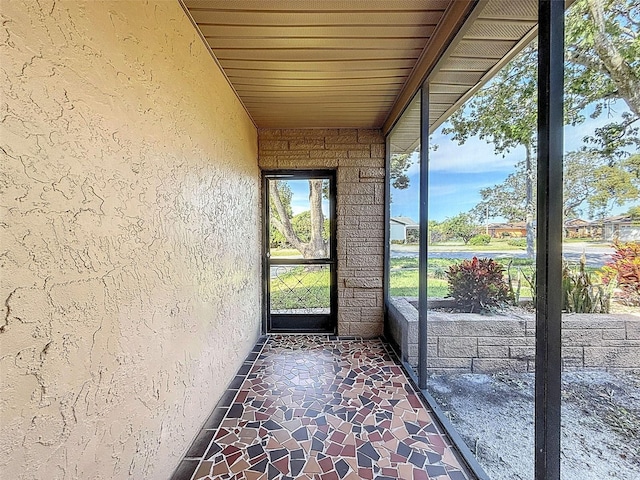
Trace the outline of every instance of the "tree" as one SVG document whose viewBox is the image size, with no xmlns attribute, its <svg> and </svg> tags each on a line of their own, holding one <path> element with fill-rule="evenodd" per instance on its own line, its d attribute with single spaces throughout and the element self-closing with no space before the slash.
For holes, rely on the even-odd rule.
<svg viewBox="0 0 640 480">
<path fill-rule="evenodd" d="M 447 237 L 452 238 L 459 238 L 463 240 L 465 245 L 468 243 L 471 238 L 477 234 L 479 230 L 472 215 L 468 213 L 461 213 L 453 217 L 445 219 L 442 223 L 440 227 Z"/>
<path fill-rule="evenodd" d="M 398 189 L 406 189 L 409 185 L 409 179 L 407 172 L 412 163 L 411 157 L 412 153 L 395 153 L 391 155 L 391 163 L 390 167 L 391 183 L 392 187 Z"/>
<path fill-rule="evenodd" d="M 607 158 L 590 151 L 585 150 L 566 153 L 564 161 L 563 213 L 565 218 L 578 217 L 586 211 L 590 217 L 597 216 L 602 217 L 614 205 L 622 205 L 637 198 L 640 194 L 640 155 L 635 155 L 620 161 L 614 167 L 610 166 Z M 516 171 L 510 175 L 500 184 L 480 190 L 481 200 L 471 212 L 478 219 L 488 217 L 502 217 L 511 222 L 526 221 L 526 202 L 524 165 L 521 161 L 516 167 Z M 534 194 L 532 203 L 536 203 Z M 531 178 L 535 181 L 535 175 Z"/>
<path fill-rule="evenodd" d="M 453 134 L 453 139 L 462 144 L 474 136 L 491 141 L 496 152 L 503 155 L 517 147 L 524 147 L 525 159 L 521 164 L 524 168 L 525 205 L 523 210 L 527 231 L 527 255 L 533 256 L 534 217 L 533 184 L 534 167 L 533 158 L 535 151 L 537 124 L 537 49 L 533 42 L 528 46 L 504 68 L 496 76 L 490 83 L 467 102 L 464 109 L 460 109 L 449 118 L 450 126 L 443 129 L 444 134 Z M 510 182 L 521 182 L 521 178 L 511 178 Z"/>
<path fill-rule="evenodd" d="M 484 188 L 480 190 L 481 201 L 469 212 L 479 221 L 484 221 L 488 217 L 492 218 L 497 217 L 503 217 L 509 222 L 520 222 L 526 220 L 527 204 L 529 200 L 535 204 L 535 199 L 532 191 L 532 197 L 529 199 L 526 194 L 526 172 L 523 171 L 526 167 L 524 162 L 521 162 L 516 165 L 516 172 L 508 175 L 506 179 L 500 184 L 490 187 Z"/>
<path fill-rule="evenodd" d="M 311 212 L 308 210 L 300 213 L 292 217 L 291 222 L 296 235 L 302 242 L 309 242 L 311 237 Z M 329 219 L 325 218 L 323 224 L 322 237 L 326 242 L 329 238 L 329 234 L 330 230 Z"/>
<path fill-rule="evenodd" d="M 623 159 L 612 165 L 610 162 L 603 162 L 600 165 L 590 169 L 590 174 L 593 178 L 594 189 L 593 193 L 588 199 L 589 209 L 590 213 L 595 213 L 600 217 L 604 217 L 613 205 L 621 206 L 630 201 L 637 200 L 640 196 L 640 154 L 636 154 L 624 159 Z"/>
<path fill-rule="evenodd" d="M 328 221 L 322 211 L 322 199 L 328 197 L 328 183 L 322 180 L 314 179 L 309 181 L 309 190 L 310 210 L 293 216 L 291 207 L 292 191 L 286 182 L 276 180 L 272 181 L 270 191 L 271 222 L 272 226 L 271 242 L 272 246 L 281 246 L 285 241 L 294 248 L 301 252 L 304 258 L 326 258 L 329 253 L 328 234 L 329 230 Z M 411 154 L 395 154 L 391 156 L 390 174 L 393 187 L 399 189 L 406 189 L 409 185 L 408 169 L 412 165 Z"/>
<path fill-rule="evenodd" d="M 605 112 L 610 113 L 616 100 L 623 100 L 630 112 L 623 112 L 621 121 L 609 123 L 584 139 L 587 145 L 584 149 L 596 152 L 610 160 L 611 166 L 615 166 L 615 161 L 627 156 L 629 150 L 637 150 L 640 145 L 637 123 L 640 117 L 640 4 L 633 0 L 578 0 L 569 10 L 566 23 L 566 77 L 572 81 L 565 81 L 565 94 L 574 98 L 580 108 L 592 104 L 595 109 L 591 116 L 595 118 Z"/>
<path fill-rule="evenodd" d="M 280 216 L 274 202 L 273 197 L 270 197 L 269 201 L 270 205 L 270 214 L 271 218 L 270 233 L 270 248 L 286 247 L 287 240 L 283 233 L 274 225 L 274 218 L 277 224 L 280 220 Z M 291 204 L 293 193 L 286 182 L 280 182 L 276 187 L 278 190 L 278 198 L 279 198 L 286 216 L 290 218 L 293 216 Z"/>
<path fill-rule="evenodd" d="M 444 240 L 445 234 L 442 227 L 442 223 L 435 220 L 429 220 L 428 225 L 428 230 L 429 236 L 428 243 L 431 244 L 437 243 Z"/>
<path fill-rule="evenodd" d="M 640 205 L 638 205 L 631 207 L 626 214 L 631 216 L 632 221 L 636 222 L 640 222 Z"/>
<path fill-rule="evenodd" d="M 597 154 L 605 158 L 609 169 L 618 169 L 620 159 L 628 155 L 628 146 L 638 145 L 636 122 L 640 108 L 640 47 L 638 41 L 638 15 L 640 8 L 634 0 L 578 0 L 571 8 L 566 18 L 567 44 L 565 79 L 565 123 L 575 125 L 585 120 L 582 110 L 589 104 L 595 104 L 594 116 L 598 116 L 618 99 L 623 99 L 631 111 L 624 114 L 621 122 L 609 124 L 585 140 L 592 146 L 583 153 Z M 476 135 L 493 143 L 496 153 L 504 154 L 517 147 L 523 147 L 525 151 L 524 160 L 519 163 L 516 174 L 509 176 L 503 184 L 484 190 L 483 201 L 492 198 L 493 202 L 478 206 L 476 212 L 491 205 L 509 207 L 507 218 L 523 217 L 527 224 L 527 254 L 533 254 L 533 186 L 534 174 L 533 155 L 535 151 L 537 112 L 537 48 L 534 42 L 514 59 L 484 88 L 450 118 L 450 126 L 442 131 L 450 134 L 461 144 Z M 618 195 L 618 190 L 608 188 L 609 194 Z"/>
<path fill-rule="evenodd" d="M 584 107 L 593 102 L 597 103 L 596 115 L 609 106 L 614 99 L 622 99 L 627 105 L 636 122 L 640 114 L 640 28 L 640 4 L 635 0 L 577 0 L 569 10 L 566 19 L 566 68 L 570 82 L 566 84 L 566 94 L 575 96 L 578 106 Z"/>
<path fill-rule="evenodd" d="M 322 211 L 323 185 L 323 179 L 310 179 L 309 184 L 309 202 L 310 206 L 309 215 L 310 231 L 308 240 L 302 240 L 295 231 L 292 221 L 292 212 L 290 208 L 291 195 L 289 198 L 289 208 L 287 208 L 287 191 L 292 192 L 285 182 L 274 180 L 271 185 L 270 202 L 272 209 L 271 222 L 284 237 L 291 246 L 301 252 L 304 258 L 326 258 L 328 254 L 328 242 L 323 236 L 324 215 Z"/>
</svg>

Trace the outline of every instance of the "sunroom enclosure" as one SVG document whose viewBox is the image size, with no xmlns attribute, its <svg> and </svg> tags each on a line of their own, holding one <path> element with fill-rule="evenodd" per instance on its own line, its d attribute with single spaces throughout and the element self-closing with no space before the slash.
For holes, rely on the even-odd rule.
<svg viewBox="0 0 640 480">
<path fill-rule="evenodd" d="M 535 367 L 535 479 L 560 478 L 560 418 L 562 361 L 561 356 L 561 310 L 562 253 L 563 127 L 564 7 L 561 2 L 541 2 L 539 11 L 538 144 L 538 194 L 537 265 L 536 344 Z M 419 222 L 420 226 L 418 274 L 419 280 L 417 292 L 393 286 L 404 295 L 418 297 L 417 362 L 413 365 L 407 362 L 409 355 L 415 355 L 416 344 L 410 345 L 405 335 L 416 335 L 411 326 L 405 326 L 406 331 L 391 332 L 387 325 L 387 334 L 396 339 L 407 369 L 414 377 L 425 396 L 438 412 L 437 404 L 427 390 L 429 362 L 428 325 L 429 321 L 427 267 L 429 236 L 428 226 L 429 172 L 429 158 L 430 110 L 429 80 L 427 78 L 387 137 L 387 190 L 391 191 L 391 159 L 393 155 L 412 155 L 419 166 L 420 175 Z M 390 308 L 390 251 L 389 228 L 387 228 L 385 297 L 387 308 L 397 309 L 397 305 Z M 458 436 L 454 434 L 454 439 L 471 466 L 481 472 L 470 451 Z M 451 430 L 453 429 L 445 417 L 440 420 Z M 388 202 L 386 218 L 389 226 L 390 206 Z M 447 368 L 443 363 L 437 363 L 436 369 Z"/>
<path fill-rule="evenodd" d="M 384 334 L 389 287 L 384 268 L 389 259 L 385 229 L 389 196 L 389 156 L 394 150 L 419 152 L 421 172 L 420 341 L 425 343 L 428 133 L 536 33 L 536 4 L 540 4 L 541 64 L 541 87 L 538 258 L 539 295 L 537 352 L 536 479 L 559 479 L 558 307 L 556 292 L 560 255 L 558 203 L 561 157 L 557 110 L 561 93 L 561 35 L 563 2 L 410 0 L 325 1 L 310 10 L 310 2 L 278 1 L 35 2 L 27 0 L 3 3 L 2 77 L 3 261 L 2 284 L 4 324 L 0 327 L 3 470 L 24 477 L 168 478 L 263 332 L 264 304 L 261 264 L 262 171 L 332 170 L 336 179 L 337 335 L 375 337 Z M 425 386 L 426 345 L 419 349 L 418 384 Z M 393 132 L 405 122 L 417 136 L 395 139 Z"/>
</svg>

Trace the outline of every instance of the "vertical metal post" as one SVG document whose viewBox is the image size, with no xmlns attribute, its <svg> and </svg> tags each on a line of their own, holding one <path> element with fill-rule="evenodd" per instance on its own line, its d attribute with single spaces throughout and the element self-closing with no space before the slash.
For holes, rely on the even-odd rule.
<svg viewBox="0 0 640 480">
<path fill-rule="evenodd" d="M 384 198 L 385 205 L 384 208 L 384 220 L 385 224 L 384 237 L 384 260 L 383 283 L 384 311 L 384 328 L 385 336 L 388 340 L 392 338 L 389 328 L 388 309 L 390 294 L 390 211 L 391 195 L 390 191 L 391 177 L 391 144 L 390 139 L 391 135 L 390 133 L 385 136 L 385 175 Z"/>
<path fill-rule="evenodd" d="M 427 385 L 427 310 L 428 306 L 427 285 L 428 234 L 428 189 L 429 171 L 428 167 L 429 127 L 429 91 L 428 84 L 424 83 L 419 93 L 421 97 L 420 126 L 420 192 L 419 215 L 419 267 L 418 336 L 418 344 L 419 354 L 418 371 L 419 389 L 426 389 Z"/>
<path fill-rule="evenodd" d="M 561 328 L 562 230 L 563 146 L 564 0 L 539 0 L 538 75 L 538 116 L 537 253 L 536 351 L 535 406 L 535 480 L 560 480 L 561 382 Z"/>
<path fill-rule="evenodd" d="M 330 226 L 330 256 L 331 260 L 330 269 L 330 303 L 331 321 L 334 327 L 333 335 L 338 335 L 338 271 L 337 238 L 338 221 L 337 212 L 337 171 L 334 170 L 327 173 L 329 180 L 329 204 Z"/>
<path fill-rule="evenodd" d="M 270 223 L 269 192 L 269 179 L 263 171 L 262 176 L 262 295 L 262 334 L 266 334 L 269 329 L 268 321 L 269 301 L 269 292 L 268 283 L 270 280 L 270 272 L 267 257 L 269 253 L 270 241 L 270 233 L 268 227 Z"/>
</svg>

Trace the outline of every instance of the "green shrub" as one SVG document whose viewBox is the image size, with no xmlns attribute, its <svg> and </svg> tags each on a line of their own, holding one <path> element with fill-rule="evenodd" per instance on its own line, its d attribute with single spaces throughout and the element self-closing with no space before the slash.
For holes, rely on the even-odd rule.
<svg viewBox="0 0 640 480">
<path fill-rule="evenodd" d="M 522 276 L 529 286 L 530 290 L 531 290 L 532 300 L 533 305 L 536 305 L 537 299 L 537 288 L 536 271 L 534 267 L 528 275 L 523 269 L 520 269 Z"/>
<path fill-rule="evenodd" d="M 490 243 L 491 239 L 490 235 L 484 234 L 479 234 L 469 239 L 469 244 L 473 246 L 478 246 L 487 245 Z"/>
<path fill-rule="evenodd" d="M 522 285 L 522 281 L 523 274 L 521 268 L 517 268 L 517 274 L 514 278 L 512 275 L 511 270 L 513 259 L 509 261 L 507 268 L 507 283 L 509 288 L 510 296 L 512 300 L 514 305 L 518 305 L 520 298 L 521 291 Z"/>
<path fill-rule="evenodd" d="M 621 301 L 628 305 L 640 305 L 640 243 L 636 242 L 629 242 L 625 243 L 615 242 L 614 244 L 615 252 L 612 257 L 612 260 L 603 267 L 603 280 L 605 284 L 618 288 Z"/>
<path fill-rule="evenodd" d="M 444 279 L 447 277 L 447 273 L 444 267 L 437 265 L 435 266 L 434 266 L 431 273 L 434 279 Z"/>
<path fill-rule="evenodd" d="M 270 242 L 269 244 L 270 248 L 284 248 L 287 244 L 286 239 L 282 233 L 273 226 L 271 226 L 270 231 Z"/>
<path fill-rule="evenodd" d="M 406 236 L 406 243 L 411 244 L 415 244 L 419 243 L 419 229 L 415 228 L 410 228 L 412 229 L 407 229 Z"/>
<path fill-rule="evenodd" d="M 466 260 L 459 264 L 452 265 L 447 273 L 450 296 L 454 298 L 460 310 L 470 312 L 486 312 L 502 308 L 513 301 L 509 286 L 504 278 L 504 269 L 502 265 L 489 258 L 479 259 L 475 257 L 471 260 Z"/>
<path fill-rule="evenodd" d="M 580 313 L 609 313 L 611 292 L 611 289 L 599 284 L 593 284 L 591 276 L 585 269 L 586 260 L 583 254 L 578 268 L 571 269 L 571 268 L 566 260 L 563 265 L 562 288 L 563 310 L 567 312 Z"/>
<path fill-rule="evenodd" d="M 527 244 L 527 242 L 525 238 L 514 238 L 507 241 L 508 245 L 522 248 L 526 248 Z"/>
</svg>

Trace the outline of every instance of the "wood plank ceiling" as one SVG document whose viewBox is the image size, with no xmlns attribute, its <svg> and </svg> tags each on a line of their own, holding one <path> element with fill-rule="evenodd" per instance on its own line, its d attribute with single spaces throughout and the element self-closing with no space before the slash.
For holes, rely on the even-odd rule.
<svg viewBox="0 0 640 480">
<path fill-rule="evenodd" d="M 435 125 L 504 58 L 536 27 L 536 0 L 375 0 L 183 0 L 186 9 L 257 126 L 261 128 L 294 128 L 349 127 L 390 129 L 421 83 L 427 77 L 432 78 L 432 116 L 429 123 Z"/>
</svg>

